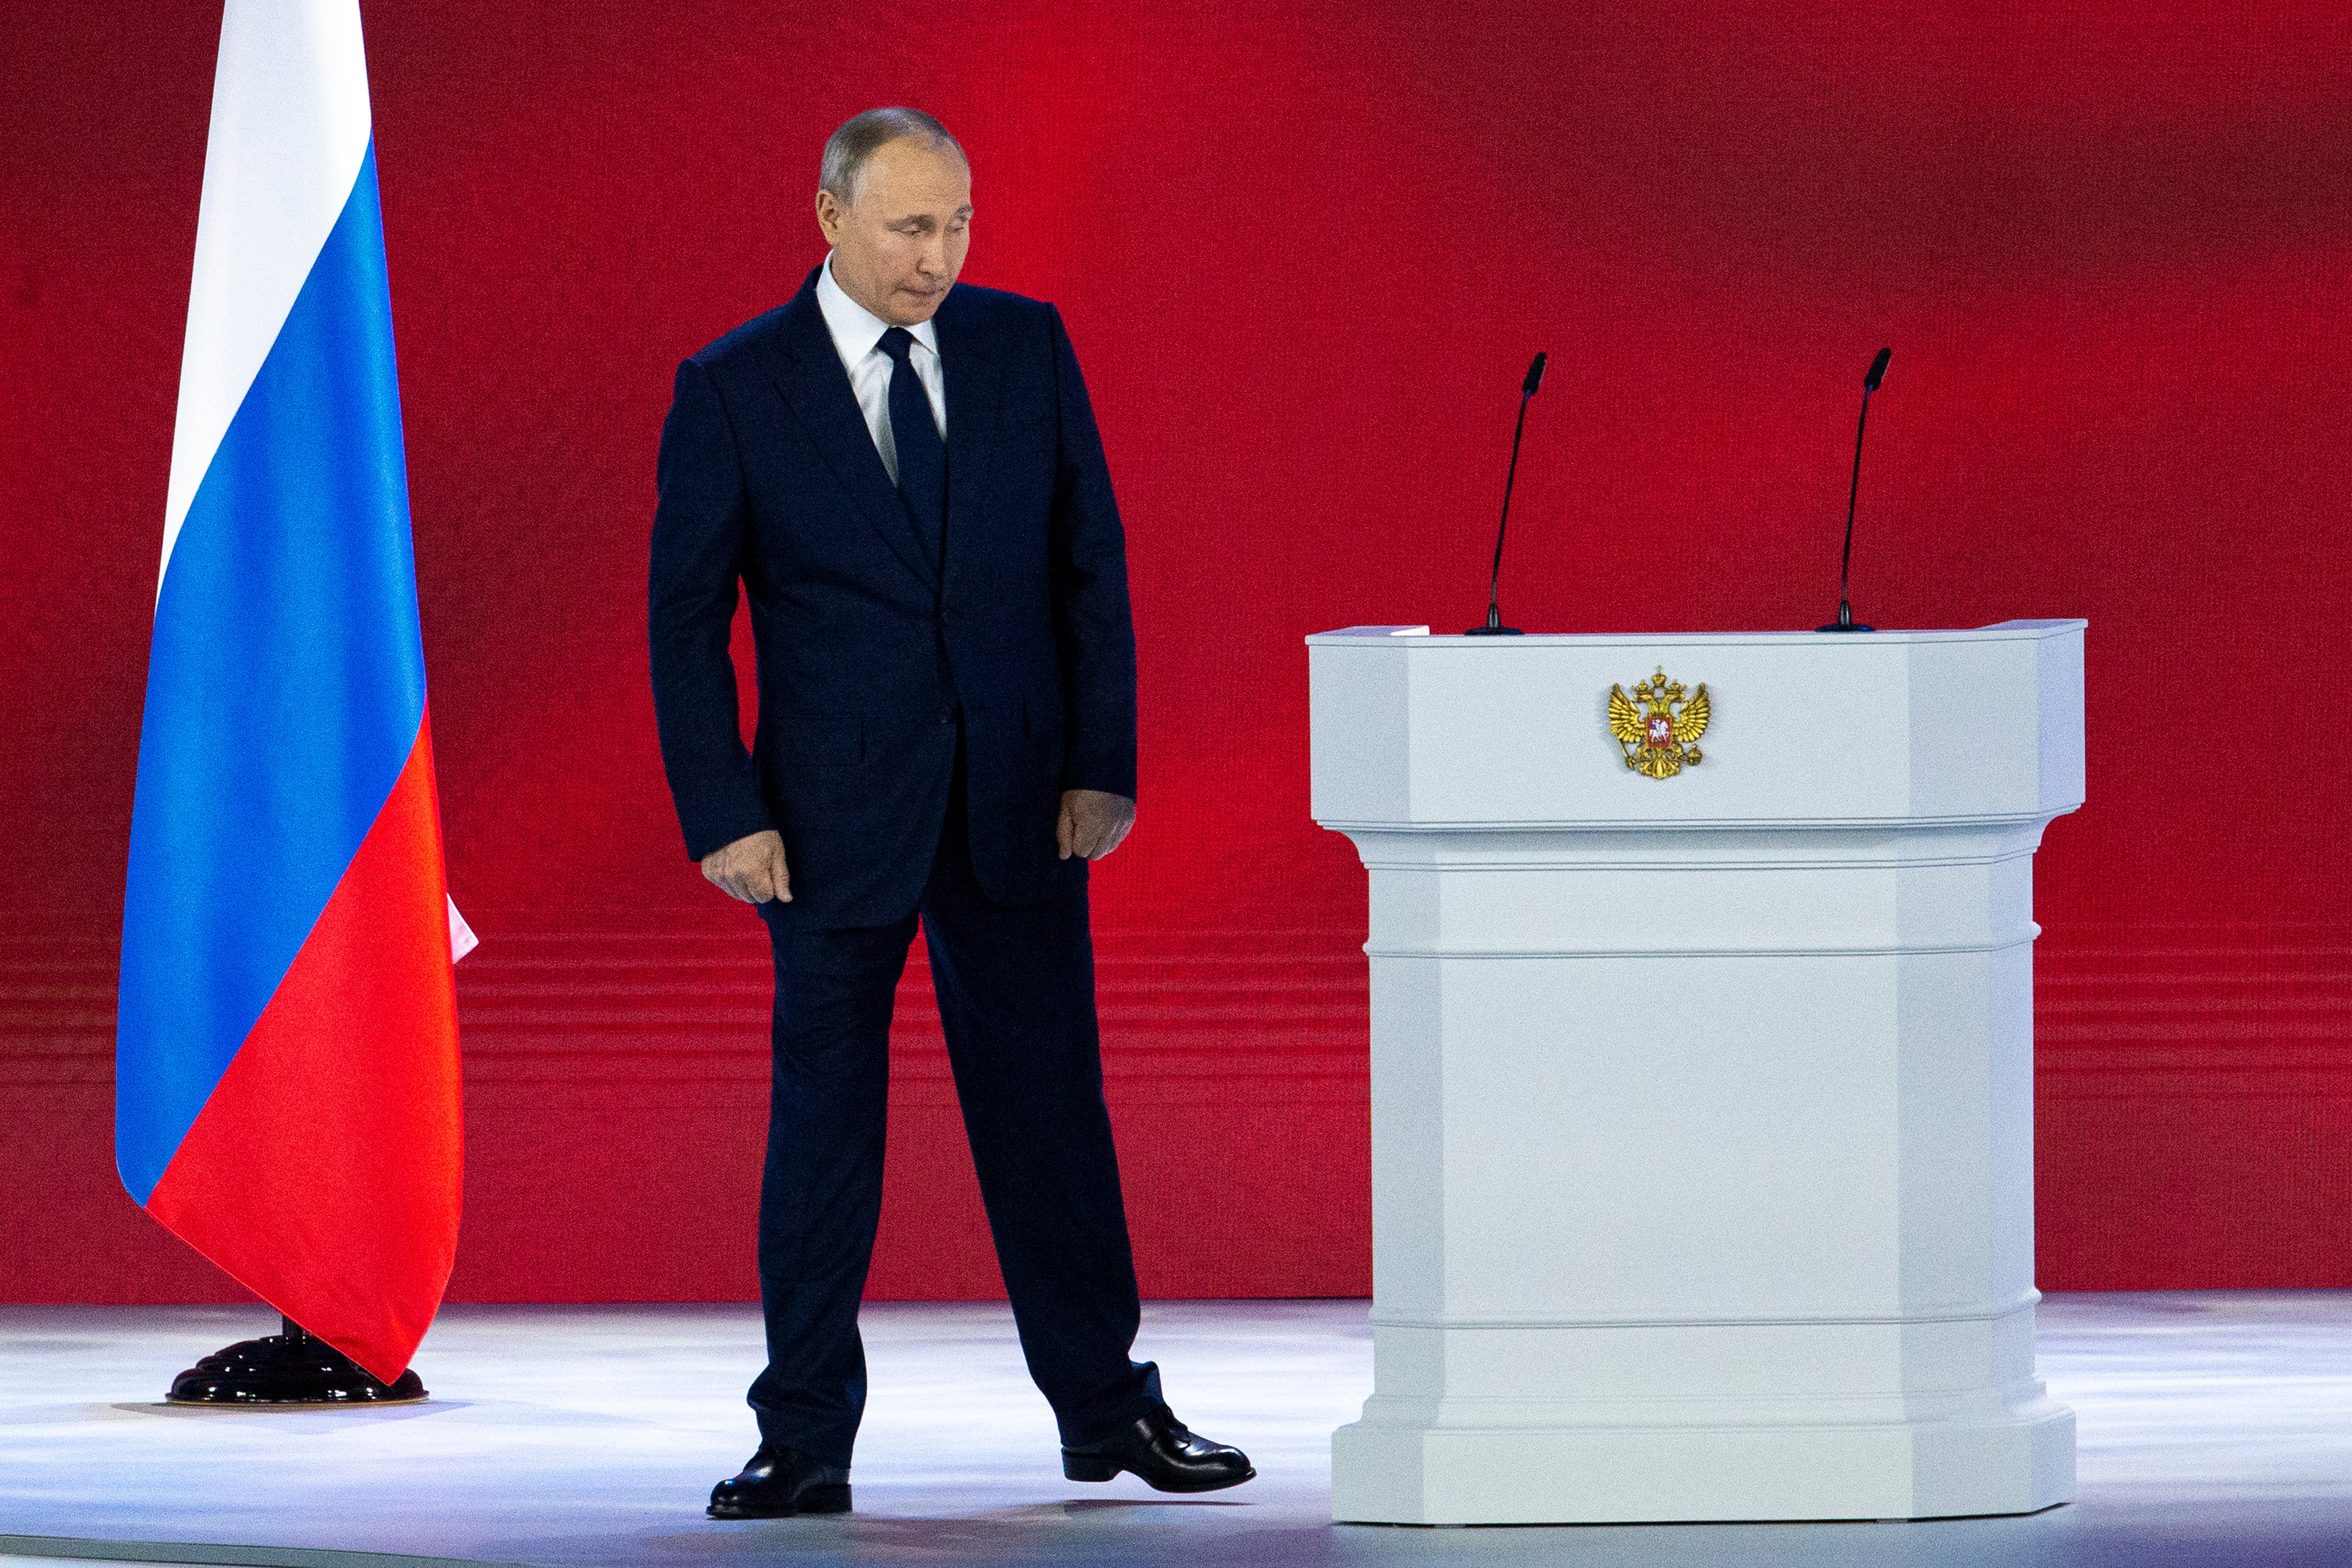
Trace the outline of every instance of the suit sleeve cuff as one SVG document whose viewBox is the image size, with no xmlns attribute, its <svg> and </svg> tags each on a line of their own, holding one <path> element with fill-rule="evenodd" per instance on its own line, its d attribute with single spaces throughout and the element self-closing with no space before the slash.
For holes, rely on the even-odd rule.
<svg viewBox="0 0 2352 1568">
<path fill-rule="evenodd" d="M 744 838 L 776 827 L 763 805 L 754 802 L 731 807 L 726 813 L 698 821 L 686 833 L 687 849 L 689 859 L 698 863 L 703 858 Z"/>
<path fill-rule="evenodd" d="M 1088 789 L 1120 795 L 1133 801 L 1137 797 L 1138 761 L 1135 750 L 1131 747 L 1107 756 L 1074 757 L 1064 766 L 1062 789 Z"/>
</svg>

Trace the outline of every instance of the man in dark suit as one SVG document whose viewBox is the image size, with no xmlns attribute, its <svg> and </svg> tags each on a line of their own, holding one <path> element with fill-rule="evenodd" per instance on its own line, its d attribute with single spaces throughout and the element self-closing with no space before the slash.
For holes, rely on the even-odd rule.
<svg viewBox="0 0 2352 1568">
<path fill-rule="evenodd" d="M 720 1518 L 843 1511 L 866 1379 L 856 1320 L 879 1214 L 888 1029 L 895 988 L 920 915 L 950 1061 L 992 1236 L 1029 1369 L 1055 1413 L 1069 1479 L 1105 1481 L 1126 1469 L 1160 1490 L 1213 1490 L 1255 1475 L 1244 1454 L 1191 1434 L 1161 1401 L 1156 1367 L 1129 1360 L 1139 1310 L 1099 1062 L 1087 894 L 1087 862 L 1112 851 L 1133 823 L 1136 768 L 1135 664 L 1121 532 L 1104 456 L 1073 350 L 1051 305 L 955 283 L 969 246 L 971 176 L 961 148 L 929 115 L 897 108 L 856 116 L 826 144 L 815 214 L 833 252 L 790 302 L 723 337 L 680 365 L 661 446 L 649 591 L 652 671 L 663 758 L 689 852 L 715 884 L 760 907 L 774 949 L 773 1080 L 758 1246 L 769 1363 L 750 1391 L 762 1443 L 742 1473 L 715 1488 L 709 1511 Z M 739 580 L 749 592 L 760 704 L 753 747 L 742 747 L 729 640 Z"/>
</svg>

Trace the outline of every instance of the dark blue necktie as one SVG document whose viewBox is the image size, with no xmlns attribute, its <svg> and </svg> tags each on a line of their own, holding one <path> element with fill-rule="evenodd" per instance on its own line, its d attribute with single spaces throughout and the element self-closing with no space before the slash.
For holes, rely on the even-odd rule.
<svg viewBox="0 0 2352 1568">
<path fill-rule="evenodd" d="M 909 358 L 914 340 L 905 329 L 893 327 L 882 334 L 880 348 L 894 362 L 889 392 L 889 412 L 900 494 L 935 569 L 941 565 L 947 476 L 945 452 L 928 394 Z"/>
</svg>

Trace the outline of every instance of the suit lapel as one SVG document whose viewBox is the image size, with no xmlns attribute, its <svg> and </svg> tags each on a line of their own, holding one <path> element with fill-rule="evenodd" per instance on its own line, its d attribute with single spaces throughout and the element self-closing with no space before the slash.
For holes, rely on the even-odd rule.
<svg viewBox="0 0 2352 1568">
<path fill-rule="evenodd" d="M 945 528 L 945 581 L 951 585 L 958 580 L 960 568 L 982 544 L 984 486 L 989 457 L 996 445 L 1002 413 L 999 392 L 1004 374 L 1003 347 L 972 311 L 973 297 L 951 290 L 935 319 L 945 380 L 947 422 L 948 503 Z"/>
<path fill-rule="evenodd" d="M 781 326 L 776 386 L 834 472 L 874 528 L 922 581 L 936 588 L 939 582 L 908 510 L 881 460 L 816 302 L 814 273 L 787 307 Z M 952 493 L 955 448 L 950 444 L 950 472 Z"/>
</svg>

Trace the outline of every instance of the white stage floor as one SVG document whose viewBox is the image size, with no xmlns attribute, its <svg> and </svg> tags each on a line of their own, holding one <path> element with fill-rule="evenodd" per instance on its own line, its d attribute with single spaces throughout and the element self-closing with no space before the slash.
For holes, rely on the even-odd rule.
<svg viewBox="0 0 2352 1568">
<path fill-rule="evenodd" d="M 2061 1296 L 2042 1303 L 2040 1364 L 2053 1394 L 2079 1414 L 2081 1501 L 2025 1519 L 1887 1523 L 1401 1530 L 1328 1523 L 1328 1430 L 1355 1415 L 1371 1378 L 1363 1301 L 1150 1304 L 1138 1354 L 1160 1360 L 1177 1411 L 1202 1430 L 1249 1450 L 1262 1479 L 1202 1499 L 1162 1499 L 1127 1476 L 1105 1487 L 1064 1481 L 1049 1414 L 1028 1383 L 1001 1305 L 869 1306 L 866 1317 L 873 1389 L 853 1477 L 857 1512 L 845 1519 L 718 1523 L 702 1517 L 703 1499 L 756 1445 L 741 1394 L 760 1357 L 757 1310 L 747 1306 L 451 1307 L 417 1362 L 435 1398 L 416 1407 L 309 1413 L 184 1410 L 155 1404 L 173 1374 L 221 1343 L 274 1330 L 275 1318 L 253 1309 L 0 1307 L 0 1568 L 13 1556 L 243 1563 L 257 1568 L 357 1568 L 350 1551 L 540 1564 L 1023 1563 L 1754 1565 L 2117 1564 L 2117 1568 L 2352 1563 L 2352 1292 Z M 91 1542 L 203 1543 L 259 1550 L 89 1545 Z"/>
</svg>

